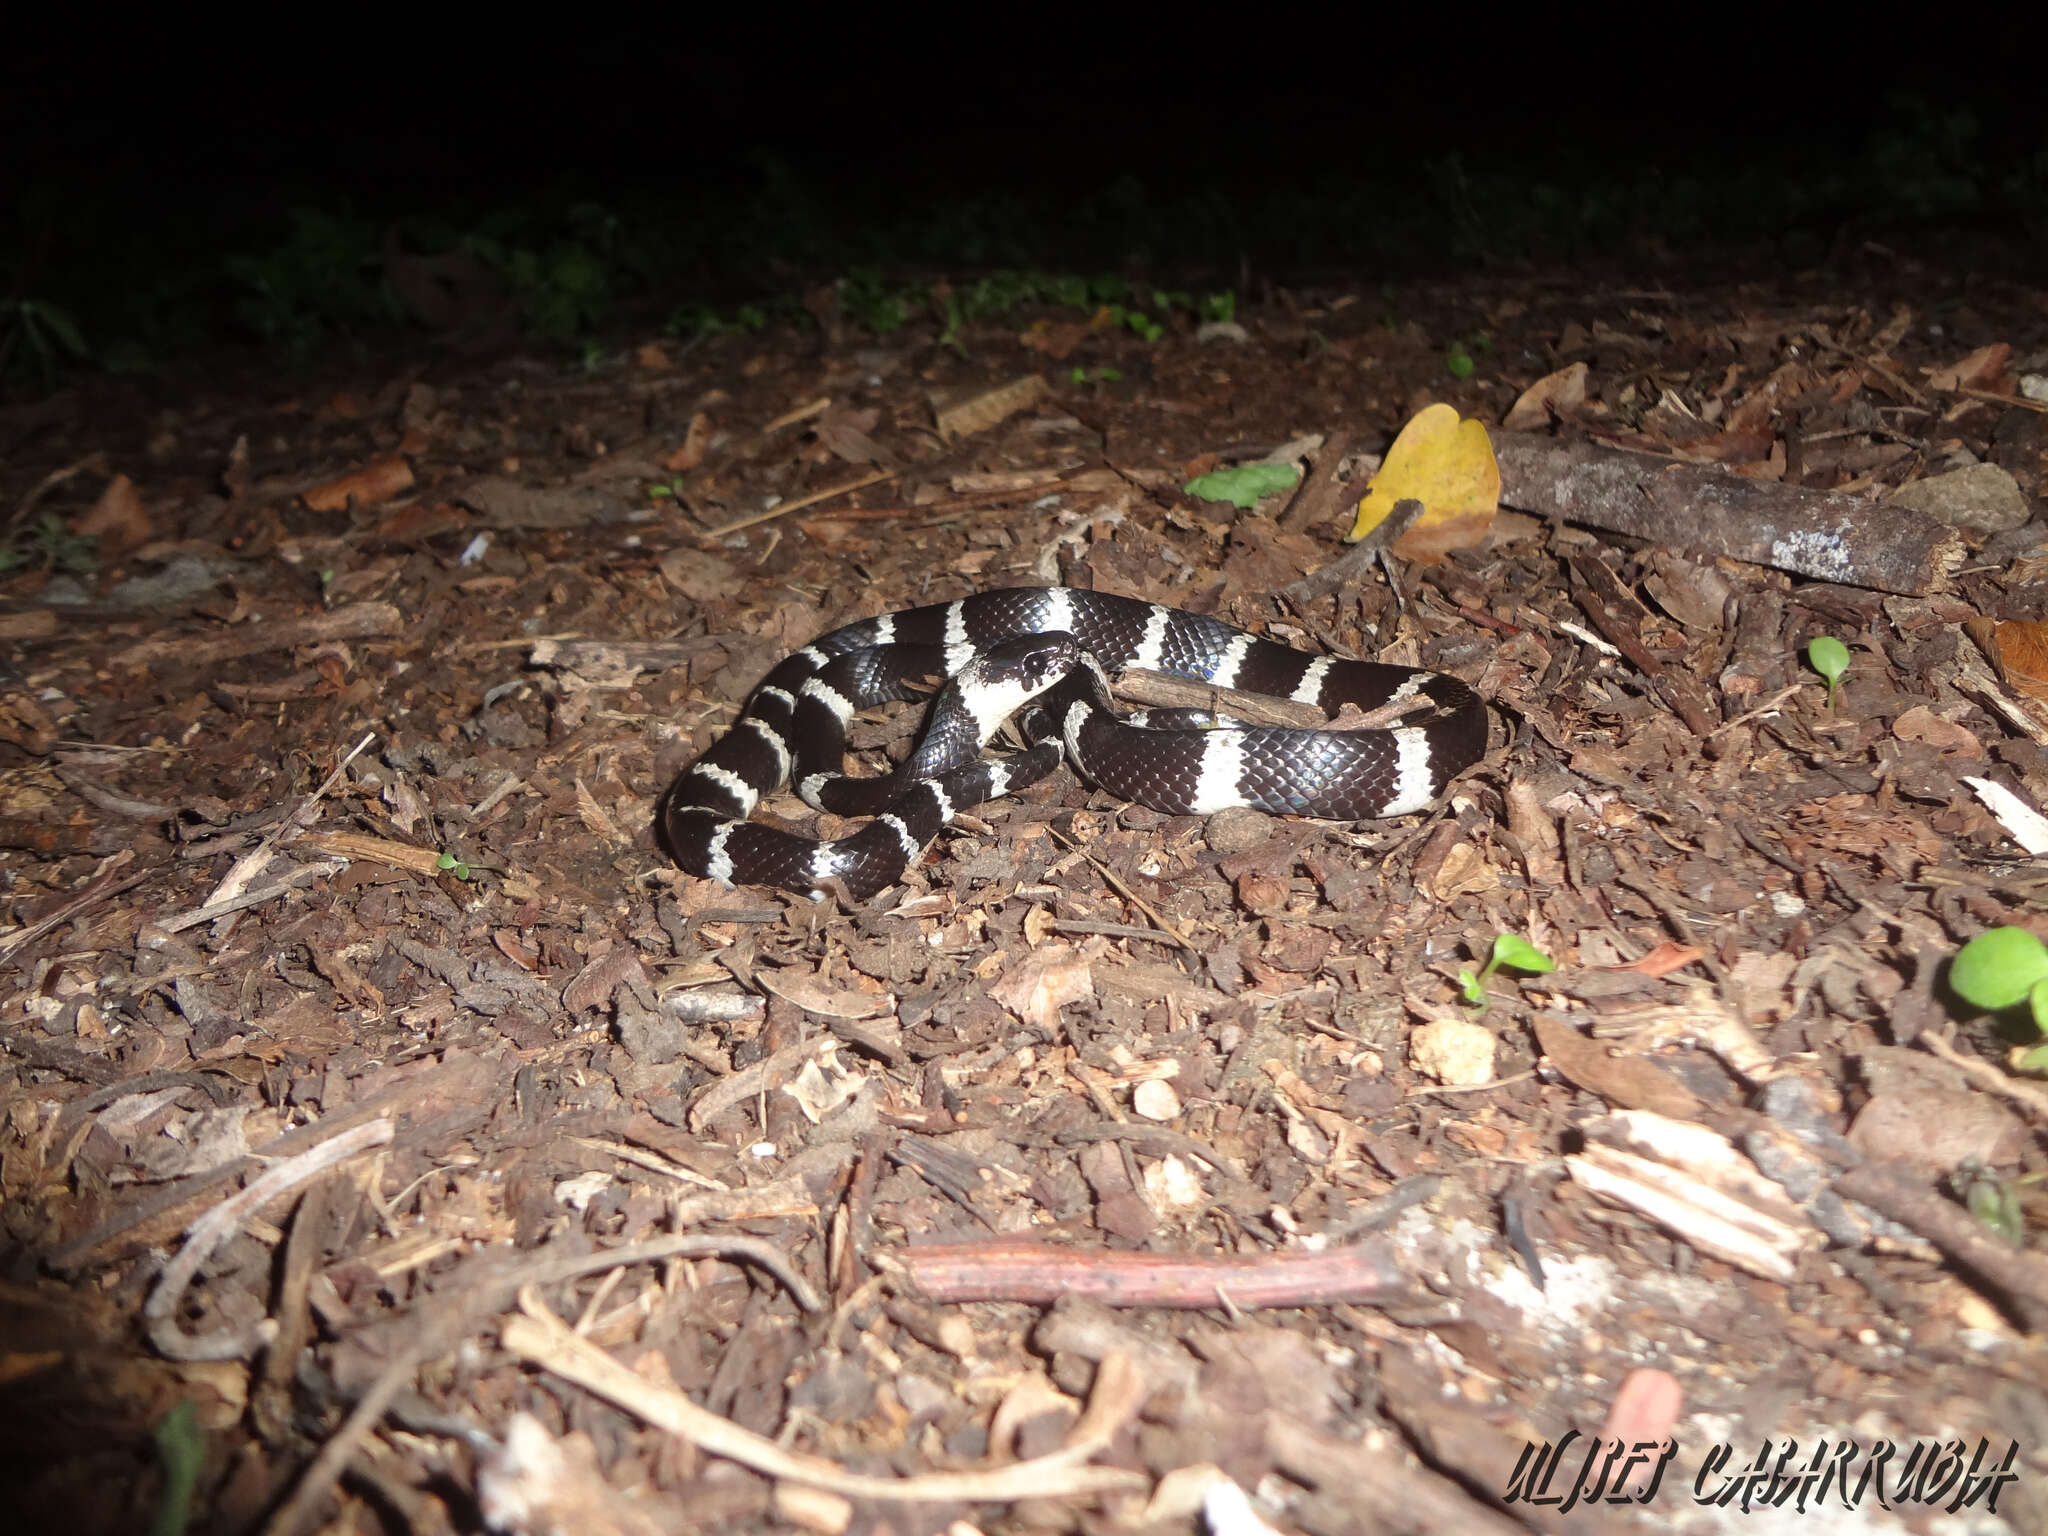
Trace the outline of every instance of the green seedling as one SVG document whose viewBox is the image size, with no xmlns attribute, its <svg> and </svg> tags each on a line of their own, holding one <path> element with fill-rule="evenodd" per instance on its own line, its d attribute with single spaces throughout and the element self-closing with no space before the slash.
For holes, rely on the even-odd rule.
<svg viewBox="0 0 2048 1536">
<path fill-rule="evenodd" d="M 164 1474 L 162 1491 L 150 1527 L 151 1536 L 182 1536 L 188 1527 L 192 1500 L 203 1462 L 204 1450 L 203 1438 L 191 1400 L 181 1400 L 154 1428 L 153 1435 Z"/>
<path fill-rule="evenodd" d="M 0 380 L 12 374 L 25 378 L 32 375 L 45 391 L 53 388 L 66 361 L 84 363 L 92 357 L 78 328 L 66 311 L 43 300 L 19 299 L 0 306 Z"/>
<path fill-rule="evenodd" d="M 1193 479 L 1184 486 L 1185 492 L 1200 499 L 1228 502 L 1243 510 L 1251 510 L 1264 497 L 1293 489 L 1299 478 L 1299 471 L 1293 463 L 1258 462 L 1215 471 Z"/>
<path fill-rule="evenodd" d="M 1979 1223 L 2014 1248 L 2023 1247 L 2025 1232 L 2025 1219 L 2019 1196 L 2019 1184 L 2034 1181 L 2037 1176 L 2031 1175 L 2012 1181 L 2001 1180 L 1971 1157 L 1958 1170 L 1967 1209 Z"/>
<path fill-rule="evenodd" d="M 1838 680 L 1845 674 L 1850 662 L 1850 653 L 1843 643 L 1831 636 L 1819 636 L 1810 641 L 1807 648 L 1807 661 L 1828 684 L 1828 707 L 1833 710 Z"/>
<path fill-rule="evenodd" d="M 1091 370 L 1077 365 L 1071 371 L 1071 382 L 1077 386 L 1091 386 L 1114 382 L 1122 378 L 1120 370 L 1106 366 Z"/>
<path fill-rule="evenodd" d="M 1460 970 L 1458 978 L 1462 995 L 1466 1001 L 1482 1011 L 1489 1005 L 1485 982 L 1495 971 L 1503 968 L 1531 973 L 1543 973 L 1556 969 L 1556 962 L 1518 936 L 1503 934 L 1495 938 L 1488 961 L 1476 975 L 1468 970 Z"/>
<path fill-rule="evenodd" d="M 454 855 L 444 851 L 439 857 L 436 864 L 438 870 L 452 874 L 454 878 L 460 881 L 466 881 L 471 877 L 472 869 L 468 863 L 457 859 Z"/>
<path fill-rule="evenodd" d="M 2035 1029 L 2048 1036 L 2048 947 L 2028 929 L 2008 926 L 1989 930 L 1966 943 L 1949 965 L 1948 986 L 1957 996 L 1980 1010 L 2001 1014 L 2025 1004 Z M 2018 1064 L 2021 1070 L 2034 1071 L 2048 1066 L 2048 1043 L 2025 1052 Z"/>
<path fill-rule="evenodd" d="M 1446 352 L 1446 367 L 1453 377 L 1462 380 L 1470 378 L 1476 370 L 1475 356 L 1488 354 L 1492 349 L 1491 337 L 1485 332 L 1476 333 L 1453 340 Z"/>
<path fill-rule="evenodd" d="M 1234 321 L 1237 307 L 1237 297 L 1234 291 L 1226 290 L 1204 295 L 1199 308 L 1200 317 L 1204 322 L 1227 323 Z"/>
<path fill-rule="evenodd" d="M 97 547 L 93 539 L 72 532 L 68 522 L 57 512 L 43 511 L 33 521 L 16 528 L 0 539 L 0 574 L 27 567 L 53 572 L 80 575 L 92 572 L 96 565 Z"/>
</svg>

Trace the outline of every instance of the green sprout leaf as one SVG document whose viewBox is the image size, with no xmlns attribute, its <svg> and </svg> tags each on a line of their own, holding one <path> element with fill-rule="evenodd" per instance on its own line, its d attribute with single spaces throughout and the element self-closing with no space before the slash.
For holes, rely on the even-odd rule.
<svg viewBox="0 0 2048 1536">
<path fill-rule="evenodd" d="M 1986 1175 L 1972 1179 L 1968 1184 L 1966 1201 L 1971 1214 L 1980 1224 L 2015 1248 L 2022 1246 L 2025 1233 L 2025 1222 L 2017 1191 L 2012 1185 Z"/>
<path fill-rule="evenodd" d="M 1948 978 L 1951 989 L 1960 997 L 1979 1009 L 1995 1013 L 2032 999 L 2037 988 L 2048 979 L 2048 946 L 2027 929 L 2008 926 L 1989 930 L 1966 943 L 1951 963 Z M 2037 1023 L 2048 1006 L 2048 996 L 2033 1003 Z"/>
<path fill-rule="evenodd" d="M 1447 371 L 1455 378 L 1461 380 L 1470 378 L 1475 370 L 1474 360 L 1463 344 L 1454 342 L 1447 351 L 1446 360 Z"/>
<path fill-rule="evenodd" d="M 1493 946 L 1490 967 L 1502 967 L 1534 973 L 1555 971 L 1556 963 L 1521 937 L 1504 934 L 1497 937 Z"/>
<path fill-rule="evenodd" d="M 1850 653 L 1843 643 L 1831 636 L 1819 636 L 1810 641 L 1807 650 L 1808 663 L 1828 682 L 1828 708 L 1833 709 L 1837 684 L 1850 664 Z"/>
<path fill-rule="evenodd" d="M 191 1400 L 182 1400 L 154 1427 L 153 1436 L 164 1472 L 163 1489 L 150 1528 L 151 1536 L 183 1536 L 189 1522 L 191 1503 L 203 1461 L 204 1443 Z"/>
<path fill-rule="evenodd" d="M 1486 1009 L 1489 1000 L 1485 985 L 1486 979 L 1495 971 L 1503 968 L 1534 973 L 1548 972 L 1556 969 L 1556 963 L 1525 940 L 1509 933 L 1496 936 L 1486 965 L 1475 975 L 1469 971 L 1459 971 L 1460 990 L 1465 1000 L 1482 1011 Z"/>
<path fill-rule="evenodd" d="M 438 870 L 447 871 L 454 869 L 458 861 L 453 855 L 444 851 L 437 860 L 436 866 Z"/>
<path fill-rule="evenodd" d="M 1190 495 L 1207 500 L 1228 502 L 1243 510 L 1250 510 L 1264 497 L 1292 489 L 1299 479 L 1299 470 L 1291 463 L 1269 463 L 1261 462 L 1242 465 L 1200 476 L 1185 485 L 1184 490 Z"/>
</svg>

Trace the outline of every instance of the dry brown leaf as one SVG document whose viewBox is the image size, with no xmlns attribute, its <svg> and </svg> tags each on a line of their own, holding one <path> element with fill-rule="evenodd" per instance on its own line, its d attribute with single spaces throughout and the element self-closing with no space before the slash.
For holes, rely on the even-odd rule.
<svg viewBox="0 0 2048 1536">
<path fill-rule="evenodd" d="M 1015 413 L 1033 406 L 1051 393 L 1042 375 L 1031 374 L 994 388 L 976 393 L 964 399 L 942 403 L 934 401 L 935 425 L 942 440 L 947 442 L 988 429 Z"/>
<path fill-rule="evenodd" d="M 693 414 L 682 445 L 659 460 L 661 467 L 672 472 L 685 472 L 701 466 L 713 434 L 713 424 L 709 413 L 701 410 Z"/>
<path fill-rule="evenodd" d="M 1503 429 L 1511 431 L 1533 430 L 1546 426 L 1553 416 L 1569 416 L 1585 403 L 1588 364 L 1580 360 L 1546 376 L 1525 389 L 1502 420 Z"/>
<path fill-rule="evenodd" d="M 414 478 L 408 462 L 400 455 L 389 455 L 372 461 L 361 468 L 306 490 L 301 497 L 308 509 L 318 511 L 345 511 L 352 503 L 362 506 L 381 504 L 412 488 Z"/>
<path fill-rule="evenodd" d="M 894 1013 L 896 998 L 886 991 L 830 987 L 813 975 L 792 970 L 771 971 L 764 968 L 756 971 L 755 978 L 764 989 L 812 1013 L 822 1016 L 858 1020 Z"/>
<path fill-rule="evenodd" d="M 1999 622 L 1990 632 L 1988 650 L 2010 686 L 2026 696 L 2048 701 L 2048 623 L 2020 620 Z M 1980 626 L 1972 626 L 1972 633 L 1982 644 L 1986 637 L 1979 632 Z"/>
<path fill-rule="evenodd" d="M 1705 952 L 1699 948 L 1670 941 L 1665 941 L 1635 961 L 1610 968 L 1619 971 L 1634 971 L 1654 978 L 1668 975 L 1703 958 Z"/>
<path fill-rule="evenodd" d="M 1980 760 L 1985 755 L 1983 746 L 1967 728 L 1936 715 L 1923 704 L 1906 711 L 1898 717 L 1893 726 L 1894 734 L 1903 740 L 1925 743 L 1944 753 Z"/>
<path fill-rule="evenodd" d="M 1998 394 L 2011 394 L 2015 385 L 2005 368 L 2013 350 L 2009 343 L 2000 342 L 1981 347 L 1945 367 L 1930 369 L 1927 376 L 1930 386 L 1939 390 L 1975 389 Z"/>
<path fill-rule="evenodd" d="M 101 563 L 110 563 L 147 542 L 153 534 L 152 522 L 130 478 L 122 473 L 111 480 L 91 508 L 73 522 L 72 531 L 77 535 L 98 539 Z"/>
<path fill-rule="evenodd" d="M 1088 961 L 1069 946 L 1057 945 L 1038 950 L 989 991 L 989 995 L 1031 1025 L 1057 1035 L 1060 1029 L 1059 1008 L 1064 1005 L 1087 1002 L 1095 995 Z"/>
</svg>

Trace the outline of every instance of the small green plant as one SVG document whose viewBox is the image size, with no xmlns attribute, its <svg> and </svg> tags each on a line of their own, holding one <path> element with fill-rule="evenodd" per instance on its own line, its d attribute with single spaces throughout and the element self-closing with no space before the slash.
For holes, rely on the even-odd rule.
<svg viewBox="0 0 2048 1536">
<path fill-rule="evenodd" d="M 2035 1029 L 2048 1036 L 2048 947 L 2028 929 L 2006 926 L 1989 930 L 1966 943 L 1950 963 L 1948 985 L 1958 997 L 1982 1011 L 2002 1014 L 2025 1005 Z M 2048 1066 L 2048 1044 L 2034 1046 L 2020 1058 L 2019 1069 L 2032 1072 Z"/>
<path fill-rule="evenodd" d="M 1837 684 L 1850 665 L 1850 653 L 1843 643 L 1831 636 L 1815 637 L 1807 646 L 1807 661 L 1828 684 L 1827 704 L 1830 709 L 1834 708 Z"/>
<path fill-rule="evenodd" d="M 1199 313 L 1202 321 L 1212 323 L 1228 323 L 1234 321 L 1237 307 L 1237 297 L 1234 291 L 1227 290 L 1204 295 L 1200 304 Z"/>
<path fill-rule="evenodd" d="M 32 522 L 12 530 L 0 544 L 0 574 L 28 567 L 55 573 L 79 575 L 90 573 L 96 566 L 96 546 L 93 539 L 73 533 L 65 519 L 54 511 L 44 511 Z"/>
<path fill-rule="evenodd" d="M 2026 1175 L 2011 1181 L 2001 1180 L 1974 1158 L 1968 1158 L 1956 1171 L 1967 1208 L 1980 1224 L 2014 1248 L 2024 1246 L 2025 1218 L 2019 1195 L 2019 1185 L 2038 1181 L 2039 1175 Z"/>
<path fill-rule="evenodd" d="M 188 1527 L 192 1501 L 204 1460 L 204 1440 L 191 1400 L 180 1400 L 157 1424 L 152 1432 L 163 1471 L 163 1484 L 150 1530 L 151 1536 L 182 1536 Z"/>
<path fill-rule="evenodd" d="M 452 874 L 454 878 L 460 881 L 466 881 L 471 877 L 472 867 L 466 862 L 458 859 L 452 854 L 444 851 L 435 862 L 438 870 Z"/>
<path fill-rule="evenodd" d="M 859 268 L 848 274 L 841 285 L 840 294 L 841 311 L 849 318 L 878 336 L 885 336 L 901 328 L 924 301 L 925 291 L 912 287 L 890 288 L 877 268 Z"/>
<path fill-rule="evenodd" d="M 1458 978 L 1462 995 L 1466 1001 L 1482 1011 L 1489 1005 L 1485 983 L 1490 975 L 1503 968 L 1532 973 L 1542 973 L 1554 970 L 1557 964 L 1521 937 L 1504 934 L 1496 937 L 1486 964 L 1476 975 L 1468 970 L 1460 970 Z"/>
<path fill-rule="evenodd" d="M 1164 335 L 1164 327 L 1141 311 L 1123 311 L 1120 317 L 1122 323 L 1135 334 L 1148 343 L 1154 343 Z"/>
<path fill-rule="evenodd" d="M 0 313 L 0 381 L 15 378 L 34 381 L 44 393 L 54 388 L 62 368 L 68 363 L 90 362 L 91 355 L 76 324 L 65 310 L 44 300 L 20 299 L 9 302 Z"/>
<path fill-rule="evenodd" d="M 229 256 L 225 271 L 243 290 L 234 307 L 237 318 L 267 344 L 302 362 L 336 334 L 347 335 L 366 327 L 397 323 L 403 312 L 396 296 L 384 279 L 383 258 L 374 227 L 368 221 L 305 206 L 290 210 L 287 237 L 260 253 Z"/>
<path fill-rule="evenodd" d="M 1121 370 L 1111 367 L 1099 367 L 1092 370 L 1076 365 L 1071 372 L 1071 382 L 1077 386 L 1091 386 L 1114 382 L 1122 378 Z"/>
<path fill-rule="evenodd" d="M 1462 380 L 1469 378 L 1476 370 L 1475 356 L 1484 356 L 1492 350 L 1491 336 L 1482 331 L 1452 340 L 1446 354 L 1446 367 L 1453 377 Z"/>
</svg>

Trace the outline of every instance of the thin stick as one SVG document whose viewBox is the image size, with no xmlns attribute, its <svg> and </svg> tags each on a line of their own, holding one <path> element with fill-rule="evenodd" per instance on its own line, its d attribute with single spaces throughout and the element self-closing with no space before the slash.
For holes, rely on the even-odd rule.
<svg viewBox="0 0 2048 1536">
<path fill-rule="evenodd" d="M 249 1329 L 223 1328 L 201 1336 L 186 1335 L 175 1323 L 175 1309 L 187 1286 L 218 1245 L 237 1230 L 245 1219 L 278 1195 L 363 1150 L 389 1143 L 395 1134 L 393 1122 L 385 1117 L 364 1123 L 270 1169 L 241 1192 L 213 1208 L 191 1226 L 184 1247 L 164 1270 L 142 1313 L 152 1344 L 165 1356 L 176 1361 L 246 1359 L 276 1331 L 268 1316 Z"/>
<path fill-rule="evenodd" d="M 307 1468 L 291 1496 L 265 1528 L 265 1536 L 293 1536 L 309 1526 L 316 1508 L 336 1484 L 348 1461 L 416 1371 L 424 1345 L 419 1340 L 408 1344 L 389 1362 L 346 1419 Z"/>
<path fill-rule="evenodd" d="M 820 502 L 875 484 L 899 478 L 902 471 L 877 471 L 782 503 L 774 507 L 704 531 L 698 536 L 707 539 L 718 538 L 789 514 Z"/>
<path fill-rule="evenodd" d="M 528 1293 L 521 1299 L 526 1315 L 510 1318 L 501 1326 L 500 1341 L 508 1351 L 574 1383 L 703 1450 L 771 1476 L 857 1498 L 920 1502 L 1010 1501 L 1144 1488 L 1147 1480 L 1140 1472 L 1081 1464 L 1107 1446 L 1140 1407 L 1147 1392 L 1134 1367 L 1121 1355 L 1102 1361 L 1090 1405 L 1060 1450 L 1034 1459 L 988 1470 L 887 1477 L 853 1474 L 822 1458 L 792 1452 L 693 1403 L 682 1393 L 643 1378 L 552 1316 Z"/>
</svg>

